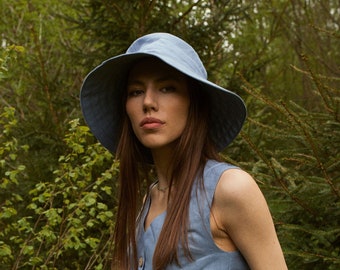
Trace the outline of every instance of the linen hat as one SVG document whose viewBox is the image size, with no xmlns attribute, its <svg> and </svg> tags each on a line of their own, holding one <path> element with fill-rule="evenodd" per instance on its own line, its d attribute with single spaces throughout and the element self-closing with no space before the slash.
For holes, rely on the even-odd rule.
<svg viewBox="0 0 340 270">
<path fill-rule="evenodd" d="M 209 134 L 218 151 L 220 151 L 230 144 L 240 131 L 245 120 L 246 116 L 246 108 L 242 99 L 236 94 L 213 83 L 208 80 L 206 70 L 196 51 L 187 43 L 183 40 L 169 33 L 153 33 L 141 37 L 134 41 L 125 53 L 108 59 L 91 71 L 86 77 L 81 88 L 80 100 L 82 112 L 85 120 L 91 131 L 101 144 L 111 152 L 115 153 L 120 136 L 122 115 L 122 111 L 125 107 L 122 103 L 122 95 L 124 91 L 129 70 L 136 60 L 149 56 L 156 57 L 184 74 L 199 82 L 201 88 L 196 91 L 206 91 L 209 95 L 211 104 L 209 120 L 210 127 Z"/>
</svg>

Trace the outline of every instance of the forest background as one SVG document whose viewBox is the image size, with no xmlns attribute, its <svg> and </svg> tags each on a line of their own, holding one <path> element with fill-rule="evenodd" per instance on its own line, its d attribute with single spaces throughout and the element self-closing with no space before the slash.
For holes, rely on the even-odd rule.
<svg viewBox="0 0 340 270">
<path fill-rule="evenodd" d="M 49 0 L 0 0 L 0 257 L 0 269 L 108 269 L 110 264 L 111 236 L 117 200 L 116 181 L 118 163 L 111 154 L 100 146 L 90 133 L 82 118 L 79 103 L 79 91 L 83 79 L 90 70 L 107 58 L 124 52 L 132 41 L 144 34 L 157 31 L 170 32 L 188 41 L 199 53 L 209 72 L 209 79 L 236 92 L 245 99 L 248 109 L 248 120 L 237 140 L 221 154 L 225 160 L 242 167 L 254 176 L 268 201 L 289 269 L 340 269 L 340 259 L 339 147 L 340 141 L 339 117 L 340 55 L 340 9 L 338 1 L 296 0 L 283 1 L 279 0 L 240 1 L 226 0 L 130 0 Z"/>
</svg>

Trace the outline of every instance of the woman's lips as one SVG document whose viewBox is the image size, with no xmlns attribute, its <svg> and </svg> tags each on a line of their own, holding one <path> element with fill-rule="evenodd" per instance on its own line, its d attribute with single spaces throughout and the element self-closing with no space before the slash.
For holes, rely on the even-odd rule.
<svg viewBox="0 0 340 270">
<path fill-rule="evenodd" d="M 164 124 L 166 122 L 164 122 L 159 119 L 151 117 L 145 117 L 140 123 L 140 127 L 144 129 L 154 129 L 158 128 Z"/>
</svg>

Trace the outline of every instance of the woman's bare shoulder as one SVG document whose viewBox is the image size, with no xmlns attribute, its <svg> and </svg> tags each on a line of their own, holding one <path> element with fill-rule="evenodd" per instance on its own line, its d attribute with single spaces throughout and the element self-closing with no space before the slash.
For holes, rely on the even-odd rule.
<svg viewBox="0 0 340 270">
<path fill-rule="evenodd" d="M 215 194 L 215 199 L 219 199 L 226 203 L 241 203 L 247 201 L 255 196 L 261 196 L 262 198 L 262 193 L 253 177 L 248 173 L 243 170 L 239 169 L 230 169 L 223 172 L 218 183 Z"/>
</svg>

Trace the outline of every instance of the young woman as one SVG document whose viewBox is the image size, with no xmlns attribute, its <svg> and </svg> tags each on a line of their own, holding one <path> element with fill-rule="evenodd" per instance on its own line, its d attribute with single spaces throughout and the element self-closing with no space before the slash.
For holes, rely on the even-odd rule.
<svg viewBox="0 0 340 270">
<path fill-rule="evenodd" d="M 208 81 L 206 71 L 198 55 L 191 46 L 179 38 L 167 33 L 154 33 L 139 38 L 130 46 L 126 53 L 109 59 L 92 71 L 85 79 L 81 93 L 82 110 L 87 123 L 98 140 L 120 160 L 120 194 L 114 239 L 113 269 L 204 269 L 208 270 L 229 269 L 287 269 L 267 204 L 257 185 L 250 175 L 236 167 L 221 161 L 218 155 L 238 134 L 246 117 L 246 110 L 242 99 L 234 93 Z M 141 184 L 152 175 L 152 169 L 156 177 L 145 197 L 141 191 Z M 143 199 L 142 211 L 138 205 Z"/>
</svg>

